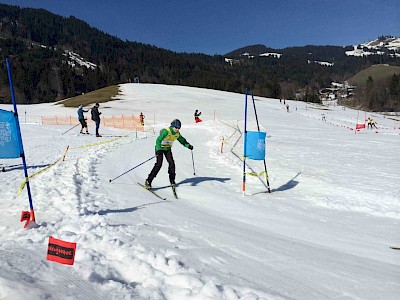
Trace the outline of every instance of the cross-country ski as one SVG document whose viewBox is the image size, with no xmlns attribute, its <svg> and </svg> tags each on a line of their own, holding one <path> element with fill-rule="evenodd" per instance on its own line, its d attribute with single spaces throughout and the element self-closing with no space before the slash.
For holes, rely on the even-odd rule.
<svg viewBox="0 0 400 300">
<path fill-rule="evenodd" d="M 161 196 L 157 193 L 151 188 L 149 188 L 142 184 L 138 182 L 137 183 L 138 185 L 142 187 L 146 190 L 153 194 L 155 196 L 159 198 L 159 199 L 166 200 L 167 198 Z"/>
</svg>

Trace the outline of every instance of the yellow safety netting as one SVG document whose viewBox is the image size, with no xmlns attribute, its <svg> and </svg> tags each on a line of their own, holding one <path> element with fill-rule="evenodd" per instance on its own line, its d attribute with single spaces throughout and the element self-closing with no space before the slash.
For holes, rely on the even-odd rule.
<svg viewBox="0 0 400 300">
<path fill-rule="evenodd" d="M 19 195 L 25 187 L 28 181 L 33 178 L 49 169 L 57 164 L 60 160 L 64 160 L 66 155 L 67 151 L 72 150 L 86 148 L 96 146 L 113 142 L 125 137 L 129 136 L 131 133 L 129 133 L 129 134 L 111 139 L 104 141 L 99 142 L 80 146 L 72 147 L 71 148 L 68 146 L 65 152 L 62 156 L 52 163 L 43 169 L 31 175 L 23 180 L 20 185 L 19 189 L 17 193 Z"/>
</svg>

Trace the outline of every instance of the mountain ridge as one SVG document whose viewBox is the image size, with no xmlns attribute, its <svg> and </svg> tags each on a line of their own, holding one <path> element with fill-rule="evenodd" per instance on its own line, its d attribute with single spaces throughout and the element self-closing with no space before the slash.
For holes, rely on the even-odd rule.
<svg viewBox="0 0 400 300">
<path fill-rule="evenodd" d="M 400 57 L 400 37 L 390 36 L 381 36 L 376 39 L 355 45 L 340 46 L 334 45 L 309 45 L 293 47 L 288 47 L 277 49 L 268 47 L 262 44 L 258 44 L 245 46 L 234 50 L 227 53 L 222 56 L 227 57 L 250 56 L 259 56 L 266 52 L 273 52 L 282 54 L 286 52 L 290 49 L 296 48 L 311 47 L 337 47 L 344 50 L 345 54 L 349 56 L 357 56 L 380 55 L 389 55 L 395 57 Z"/>
<path fill-rule="evenodd" d="M 310 46 L 285 48 L 281 52 L 263 45 L 252 45 L 252 51 L 264 52 L 264 56 L 238 56 L 229 61 L 226 56 L 218 55 L 211 56 L 199 53 L 179 53 L 138 42 L 124 41 L 101 31 L 72 16 L 67 18 L 53 14 L 43 9 L 22 8 L 0 4 L 0 45 L 3 62 L 0 66 L 0 103 L 10 103 L 11 99 L 9 91 L 7 73 L 4 63 L 5 57 L 10 57 L 17 101 L 21 103 L 31 103 L 52 102 L 71 97 L 116 84 L 131 82 L 137 77 L 141 82 L 192 86 L 241 93 L 247 88 L 253 91 L 255 95 L 276 98 L 292 98 L 301 90 L 304 96 L 302 100 L 311 101 L 307 96 L 317 93 L 320 88 L 329 85 L 333 81 L 343 81 L 370 65 L 383 63 L 400 65 L 400 59 L 386 55 L 372 55 L 364 57 L 347 56 L 341 46 Z M 241 47 L 241 51 L 248 47 Z"/>
</svg>

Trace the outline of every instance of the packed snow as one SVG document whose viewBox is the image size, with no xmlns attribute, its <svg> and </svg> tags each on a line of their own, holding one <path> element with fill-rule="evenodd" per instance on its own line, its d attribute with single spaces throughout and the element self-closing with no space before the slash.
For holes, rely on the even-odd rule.
<svg viewBox="0 0 400 300">
<path fill-rule="evenodd" d="M 26 188 L 17 194 L 24 175 L 20 159 L 0 159 L 1 188 L 0 193 L 0 299 L 72 299 L 380 299 L 398 299 L 400 292 L 400 251 L 391 248 L 400 247 L 400 157 L 400 117 L 358 111 L 338 106 L 323 106 L 288 100 L 289 110 L 277 99 L 254 97 L 260 129 L 266 132 L 266 162 L 271 193 L 267 191 L 263 161 L 246 160 L 246 171 L 262 176 L 246 176 L 246 192 L 242 193 L 244 112 L 245 95 L 198 88 L 149 84 L 122 84 L 119 96 L 113 101 L 100 104 L 99 110 L 107 117 L 125 114 L 145 115 L 145 132 L 135 132 L 100 126 L 101 139 L 91 135 L 79 134 L 79 126 L 69 131 L 72 126 L 40 125 L 40 116 L 76 116 L 76 110 L 59 104 L 19 105 L 18 109 L 29 175 L 37 174 L 30 181 L 37 226 L 26 230 L 20 219 L 21 211 L 30 210 Z M 175 141 L 173 149 L 177 173 L 177 192 L 180 199 L 175 199 L 169 186 L 166 161 L 153 183 L 156 193 L 168 199 L 161 200 L 137 184 L 144 182 L 155 161 L 143 162 L 153 157 L 155 140 L 160 129 L 165 128 L 175 117 L 182 121 L 181 133 L 194 147 L 193 152 Z M 68 266 L 46 260 L 49 236 L 77 244 L 74 266 Z M 258 131 L 252 101 L 249 95 L 247 130 Z M 363 123 L 365 117 L 373 117 L 379 129 L 367 129 L 355 132 L 355 123 Z M 193 113 L 197 109 L 202 112 L 203 123 L 194 123 Z M 12 105 L 0 105 L 1 109 L 12 110 Z M 67 145 L 69 149 L 62 161 Z"/>
<path fill-rule="evenodd" d="M 263 56 L 270 57 L 279 58 L 283 55 L 279 53 L 263 53 L 258 56 L 263 57 Z"/>
</svg>

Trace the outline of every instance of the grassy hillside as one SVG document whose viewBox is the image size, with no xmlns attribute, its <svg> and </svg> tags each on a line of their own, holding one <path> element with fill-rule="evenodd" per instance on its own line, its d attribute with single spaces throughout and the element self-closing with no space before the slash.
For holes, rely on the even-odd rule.
<svg viewBox="0 0 400 300">
<path fill-rule="evenodd" d="M 98 103 L 102 103 L 112 101 L 114 96 L 116 96 L 119 92 L 118 85 L 114 85 L 107 87 L 103 88 L 84 94 L 74 97 L 63 100 L 58 102 L 58 104 L 62 104 L 66 107 L 77 107 L 82 104 L 83 106 L 87 106 L 91 104 Z"/>
<path fill-rule="evenodd" d="M 383 65 L 374 65 L 367 68 L 361 71 L 349 79 L 347 80 L 352 84 L 358 86 L 362 86 L 366 84 L 368 77 L 371 76 L 375 82 L 385 78 L 393 76 L 393 74 L 400 74 L 400 67 L 398 66 L 393 66 L 385 65 L 381 64 Z"/>
</svg>

